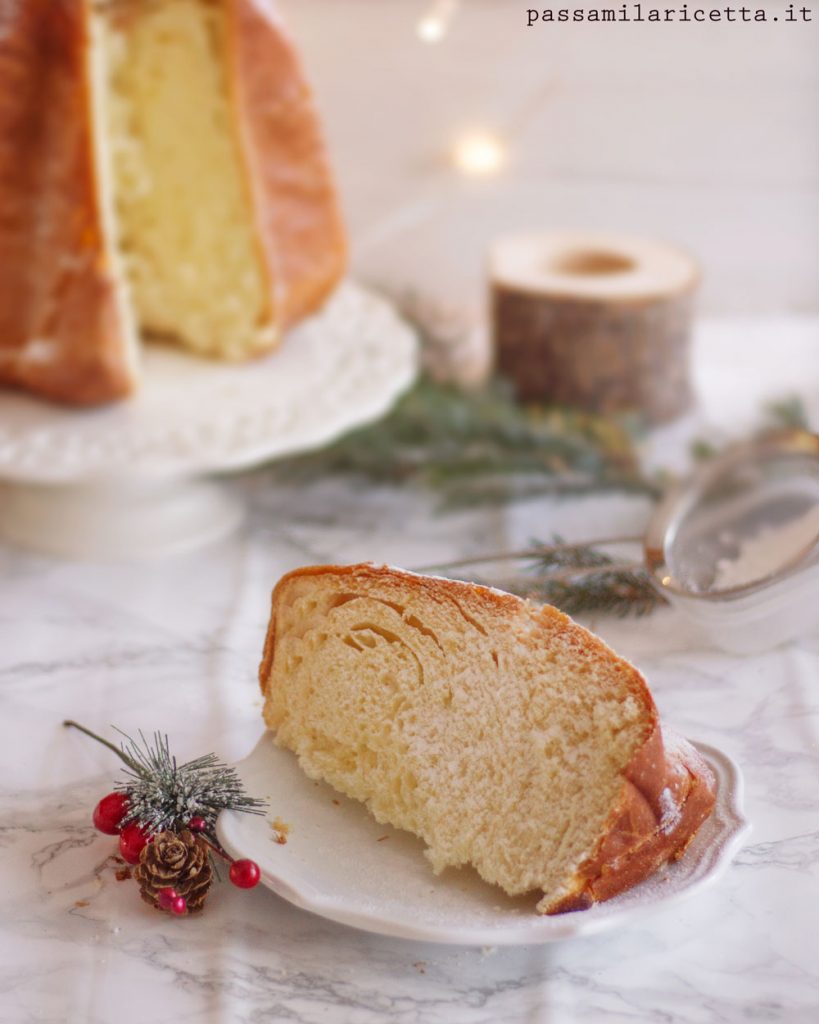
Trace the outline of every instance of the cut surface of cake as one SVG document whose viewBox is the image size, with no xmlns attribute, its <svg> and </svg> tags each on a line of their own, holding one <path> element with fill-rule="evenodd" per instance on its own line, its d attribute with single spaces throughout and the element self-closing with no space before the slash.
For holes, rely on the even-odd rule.
<svg viewBox="0 0 819 1024">
<path fill-rule="evenodd" d="M 69 402 L 90 404 L 121 397 L 136 386 L 138 340 L 148 338 L 171 342 L 199 354 L 234 362 L 273 350 L 289 327 L 321 305 L 342 276 L 347 258 L 344 230 L 316 110 L 295 46 L 282 26 L 274 0 L 50 0 L 18 0 L 0 15 L 0 263 L 0 380 Z"/>
<path fill-rule="evenodd" d="M 173 339 L 204 353 L 239 358 L 270 347 L 275 326 L 260 247 L 254 234 L 252 198 L 243 176 L 238 134 L 232 122 L 228 90 L 228 68 L 222 52 L 226 41 L 226 12 L 222 5 L 192 0 L 167 0 L 161 3 L 119 4 L 107 20 L 108 87 L 105 91 L 120 249 L 125 255 L 135 308 L 144 332 Z"/>
<path fill-rule="evenodd" d="M 366 565 L 305 567 L 284 577 L 274 590 L 270 624 L 260 673 L 266 723 L 278 744 L 293 751 L 307 774 L 366 804 L 376 819 L 420 835 L 434 870 L 472 865 L 484 879 L 513 895 L 538 893 L 538 911 L 552 913 L 585 908 L 629 888 L 684 851 L 714 804 L 714 778 L 706 763 L 688 742 L 662 730 L 651 695 L 638 671 L 564 614 L 485 587 Z"/>
</svg>

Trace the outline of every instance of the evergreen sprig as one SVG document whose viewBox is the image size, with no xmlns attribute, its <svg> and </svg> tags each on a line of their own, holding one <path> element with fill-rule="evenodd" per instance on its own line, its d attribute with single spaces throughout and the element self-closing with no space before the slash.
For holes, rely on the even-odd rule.
<svg viewBox="0 0 819 1024">
<path fill-rule="evenodd" d="M 803 399 L 798 395 L 790 395 L 768 404 L 766 411 L 774 428 L 808 430 L 810 429 L 809 416 Z"/>
<path fill-rule="evenodd" d="M 136 822 L 151 833 L 185 828 L 193 817 L 202 817 L 207 824 L 206 832 L 212 835 L 219 812 L 231 810 L 257 814 L 264 814 L 265 801 L 248 795 L 235 768 L 224 763 L 213 752 L 179 765 L 170 751 L 168 736 L 155 731 L 150 742 L 140 730 L 138 742 L 120 730 L 116 730 L 124 739 L 118 747 L 70 719 L 63 725 L 74 727 L 112 750 L 123 761 L 125 779 L 115 785 L 115 789 L 127 795 L 130 808 L 122 823 Z"/>
<path fill-rule="evenodd" d="M 533 495 L 625 491 L 656 495 L 656 484 L 641 473 L 631 434 L 622 423 L 567 409 L 517 403 L 506 383 L 498 379 L 480 391 L 469 392 L 422 377 L 383 420 L 354 431 L 326 449 L 279 464 L 282 472 L 290 478 L 305 479 L 331 473 L 348 473 L 382 483 L 421 482 L 440 493 L 446 505 L 491 504 Z"/>
<path fill-rule="evenodd" d="M 536 552 L 529 570 L 537 576 L 528 594 L 557 607 L 571 615 L 599 612 L 615 615 L 622 618 L 630 616 L 643 617 L 667 602 L 653 586 L 645 569 L 638 563 L 631 564 L 619 562 L 597 548 L 589 545 L 568 545 L 556 534 L 551 545 L 532 545 Z"/>
<path fill-rule="evenodd" d="M 526 573 L 498 583 L 504 589 L 524 597 L 548 603 L 571 615 L 596 612 L 610 613 L 621 617 L 646 615 L 667 602 L 653 587 L 647 573 L 640 563 L 619 561 L 599 549 L 604 546 L 639 542 L 639 537 L 614 537 L 602 539 L 591 544 L 569 544 L 557 533 L 549 544 L 534 539 L 524 551 L 507 551 L 423 567 L 420 571 L 449 571 L 488 562 L 525 561 Z M 474 581 L 489 584 L 495 581 L 470 576 Z"/>
</svg>

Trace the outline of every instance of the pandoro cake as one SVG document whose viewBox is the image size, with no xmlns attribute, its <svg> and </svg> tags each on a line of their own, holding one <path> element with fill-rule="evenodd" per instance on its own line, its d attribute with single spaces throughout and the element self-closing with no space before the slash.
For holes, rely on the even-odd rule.
<svg viewBox="0 0 819 1024">
<path fill-rule="evenodd" d="M 276 585 L 260 675 L 266 723 L 277 744 L 294 752 L 306 774 L 365 804 L 376 819 L 420 836 L 435 871 L 472 864 L 482 878 L 512 895 L 534 893 L 538 911 L 549 914 L 587 908 L 644 880 L 662 864 L 681 856 L 714 806 L 715 781 L 707 764 L 688 742 L 661 727 L 653 699 L 640 672 L 560 611 L 487 588 L 368 564 L 299 568 Z"/>
<path fill-rule="evenodd" d="M 138 383 L 140 342 L 154 338 L 218 360 L 242 360 L 274 350 L 286 329 L 320 306 L 341 277 L 347 260 L 344 229 L 315 104 L 295 46 L 281 22 L 275 0 L 14 0 L 0 9 L 0 382 L 71 404 L 98 404 L 129 394 Z"/>
</svg>

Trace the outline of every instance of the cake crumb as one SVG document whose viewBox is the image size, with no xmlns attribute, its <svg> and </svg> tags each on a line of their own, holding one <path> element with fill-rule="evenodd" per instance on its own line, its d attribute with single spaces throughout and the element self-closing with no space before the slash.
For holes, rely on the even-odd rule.
<svg viewBox="0 0 819 1024">
<path fill-rule="evenodd" d="M 80 899 L 75 901 L 74 906 L 80 908 L 86 907 L 89 905 L 89 901 L 84 899 Z"/>
<path fill-rule="evenodd" d="M 335 799 L 332 800 L 333 805 L 338 806 L 340 806 L 341 805 L 339 800 Z"/>
<path fill-rule="evenodd" d="M 389 839 L 389 835 L 385 834 L 377 839 L 377 842 L 382 842 Z"/>
<path fill-rule="evenodd" d="M 276 843 L 282 845 L 286 844 L 288 840 L 288 836 L 292 827 L 277 816 L 269 825 L 273 833 L 273 838 Z"/>
</svg>

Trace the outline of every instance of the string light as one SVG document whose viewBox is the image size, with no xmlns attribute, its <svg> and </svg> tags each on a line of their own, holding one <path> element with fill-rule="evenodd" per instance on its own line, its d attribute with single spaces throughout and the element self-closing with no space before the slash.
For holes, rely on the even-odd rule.
<svg viewBox="0 0 819 1024">
<path fill-rule="evenodd" d="M 429 44 L 439 43 L 446 35 L 457 11 L 459 0 L 436 0 L 429 11 L 419 21 L 417 27 L 417 33 L 420 39 Z"/>
<path fill-rule="evenodd" d="M 475 130 L 456 138 L 450 152 L 451 163 L 464 177 L 487 178 L 499 174 L 509 161 L 506 143 L 498 135 L 486 130 Z M 435 0 L 416 25 L 417 36 L 427 44 L 433 45 L 441 42 L 446 36 L 458 12 L 462 0 Z"/>
<path fill-rule="evenodd" d="M 454 166 L 463 174 L 470 177 L 491 177 L 502 171 L 508 160 L 508 154 L 504 142 L 497 136 L 487 131 L 474 131 L 464 135 L 455 142 L 451 155 Z"/>
<path fill-rule="evenodd" d="M 426 43 L 433 44 L 441 41 L 444 37 L 446 33 L 446 26 L 437 18 L 433 15 L 428 15 L 421 19 L 417 28 L 418 36 Z"/>
</svg>

